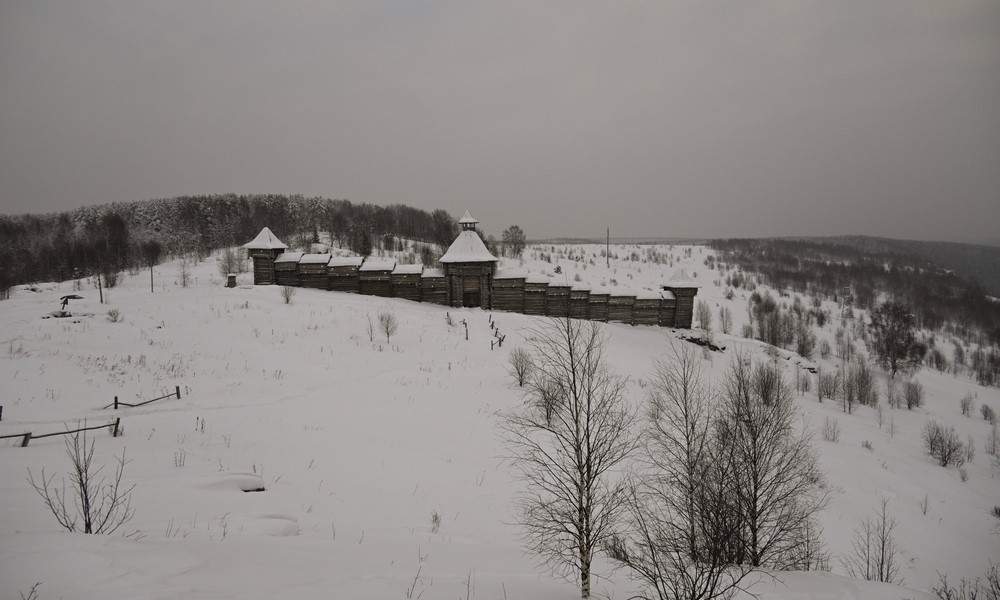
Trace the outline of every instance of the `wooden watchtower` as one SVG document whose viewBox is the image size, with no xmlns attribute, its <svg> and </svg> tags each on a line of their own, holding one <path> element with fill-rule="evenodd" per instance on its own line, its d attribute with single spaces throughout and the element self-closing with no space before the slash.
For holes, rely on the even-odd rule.
<svg viewBox="0 0 1000 600">
<path fill-rule="evenodd" d="M 254 285 L 270 285 L 275 283 L 274 266 L 274 259 L 288 248 L 288 247 L 275 236 L 268 227 L 264 227 L 255 239 L 243 246 L 248 252 L 249 257 L 253 260 L 254 270 Z"/>
<path fill-rule="evenodd" d="M 461 229 L 459 235 L 440 259 L 448 282 L 449 305 L 455 307 L 478 307 L 484 309 L 492 309 L 492 298 L 493 280 L 498 259 L 489 252 L 476 230 L 478 222 L 467 210 L 459 222 Z"/>
</svg>

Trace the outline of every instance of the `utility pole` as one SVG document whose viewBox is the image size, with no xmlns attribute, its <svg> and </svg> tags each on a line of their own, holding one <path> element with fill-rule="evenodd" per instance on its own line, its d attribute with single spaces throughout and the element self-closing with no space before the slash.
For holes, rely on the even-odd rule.
<svg viewBox="0 0 1000 600">
<path fill-rule="evenodd" d="M 610 229 L 608 226 L 607 231 L 606 252 L 607 266 L 610 269 Z"/>
</svg>

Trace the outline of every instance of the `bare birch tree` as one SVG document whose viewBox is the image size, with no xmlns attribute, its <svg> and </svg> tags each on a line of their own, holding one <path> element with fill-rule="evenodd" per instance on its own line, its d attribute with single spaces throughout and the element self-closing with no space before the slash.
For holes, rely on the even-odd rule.
<svg viewBox="0 0 1000 600">
<path fill-rule="evenodd" d="M 723 413 L 719 420 L 718 443 L 731 447 L 735 455 L 737 484 L 734 510 L 742 520 L 739 561 L 755 567 L 793 568 L 799 565 L 804 553 L 815 553 L 815 547 L 806 547 L 816 514 L 826 505 L 826 495 L 821 488 L 822 477 L 808 432 L 795 430 L 791 392 L 778 366 L 768 364 L 753 364 L 749 356 L 736 356 L 724 383 Z"/>
<path fill-rule="evenodd" d="M 644 468 L 636 478 L 629 497 L 629 527 L 627 533 L 614 539 L 609 549 L 612 558 L 630 569 L 643 588 L 640 598 L 652 600 L 707 600 L 732 596 L 751 569 L 746 565 L 734 564 L 731 549 L 738 536 L 740 522 L 732 508 L 736 480 L 731 449 L 713 443 L 712 433 L 714 393 L 704 382 L 700 358 L 692 346 L 672 347 L 672 359 L 657 361 L 649 392 Z"/>
<path fill-rule="evenodd" d="M 590 598 L 591 566 L 594 556 L 609 540 L 626 503 L 626 485 L 617 470 L 638 444 L 631 428 L 635 417 L 624 396 L 625 381 L 608 370 L 604 354 L 607 339 L 598 323 L 567 319 L 554 319 L 531 331 L 529 340 L 536 372 L 526 386 L 526 403 L 504 414 L 500 425 L 510 454 L 511 463 L 525 485 L 516 502 L 525 546 L 540 557 L 543 564 L 554 572 L 579 581 L 581 598 Z M 547 415 L 537 407 L 547 404 L 551 409 Z M 555 403 L 545 398 L 555 394 Z"/>
</svg>

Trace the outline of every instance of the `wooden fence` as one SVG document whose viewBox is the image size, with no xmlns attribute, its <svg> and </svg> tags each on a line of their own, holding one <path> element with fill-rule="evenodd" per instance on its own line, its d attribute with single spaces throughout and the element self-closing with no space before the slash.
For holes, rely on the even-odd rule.
<svg viewBox="0 0 1000 600">
<path fill-rule="evenodd" d="M 119 401 L 118 396 L 114 396 L 114 402 L 101 408 L 104 409 L 113 407 L 116 411 L 120 406 L 129 407 L 137 407 L 168 398 L 174 398 L 181 399 L 180 386 L 175 386 L 175 392 L 157 398 L 133 404 Z"/>
<path fill-rule="evenodd" d="M 121 431 L 120 426 L 120 418 L 116 418 L 113 422 L 103 425 L 88 427 L 83 427 L 71 430 L 35 435 L 31 432 L 20 433 L 0 436 L 0 439 L 21 438 L 22 440 L 20 447 L 27 447 L 32 439 L 39 439 L 56 436 L 68 435 L 85 431 L 108 428 L 112 429 L 112 436 L 117 437 Z"/>
</svg>

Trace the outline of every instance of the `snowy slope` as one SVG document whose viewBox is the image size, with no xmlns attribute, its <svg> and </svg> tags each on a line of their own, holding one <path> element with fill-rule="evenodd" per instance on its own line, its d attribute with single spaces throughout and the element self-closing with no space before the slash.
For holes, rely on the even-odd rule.
<svg viewBox="0 0 1000 600">
<path fill-rule="evenodd" d="M 509 503 L 518 486 L 502 462 L 494 413 L 521 401 L 505 369 L 507 353 L 538 320 L 522 315 L 492 313 L 507 341 L 502 350 L 491 350 L 488 313 L 301 288 L 287 306 L 276 287 L 247 285 L 225 289 L 211 261 L 194 267 L 191 287 L 178 286 L 176 262 L 156 267 L 156 293 L 149 293 L 149 272 L 127 276 L 102 307 L 89 287 L 69 307 L 76 319 L 42 319 L 72 287 L 70 282 L 40 286 L 37 292 L 18 290 L 1 306 L 3 410 L 0 434 L 55 431 L 81 420 L 97 425 L 120 415 L 126 434 L 118 439 L 96 430 L 98 460 L 105 461 L 127 449 L 126 479 L 135 484 L 136 515 L 123 538 L 62 534 L 26 481 L 27 470 L 65 473 L 60 437 L 35 440 L 25 449 L 6 439 L 0 449 L 0 597 L 15 597 L 39 580 L 41 598 L 406 598 L 409 591 L 424 598 L 576 598 L 575 586 L 545 574 L 519 547 Z M 1000 411 L 1000 390 L 979 388 L 971 380 L 922 371 L 919 377 L 929 391 L 925 409 L 893 412 L 896 433 L 877 427 L 871 409 L 859 407 L 852 416 L 808 393 L 797 401 L 806 425 L 816 428 L 829 415 L 841 421 L 840 442 L 815 441 L 830 483 L 831 502 L 823 517 L 827 547 L 835 556 L 849 551 L 851 531 L 885 495 L 898 522 L 907 590 L 846 579 L 835 557 L 832 573 L 781 573 L 753 588 L 767 598 L 921 598 L 941 570 L 956 578 L 979 575 L 999 550 L 990 509 L 1000 501 L 1000 480 L 993 479 L 981 446 L 988 424 L 961 416 L 957 400 L 969 390 Z M 698 298 L 732 306 L 738 330 L 745 317 L 745 296 L 726 300 L 713 272 L 701 264 L 710 251 L 699 247 L 652 247 L 675 264 L 642 261 L 651 247 L 612 247 L 618 257 L 606 268 L 598 246 L 530 247 L 524 261 L 504 259 L 501 266 L 569 282 L 650 291 L 682 267 L 703 286 Z M 640 382 L 674 337 L 671 330 L 610 324 L 610 355 L 614 368 L 630 377 L 630 397 L 642 401 Z M 918 432 L 930 415 L 976 437 L 980 448 L 967 482 L 923 456 Z M 623 599 L 632 587 L 626 573 L 612 573 L 601 563 L 594 591 Z M 368 337 L 368 319 L 384 309 L 396 313 L 401 328 L 390 340 Z M 183 396 L 132 409 L 100 410 L 116 396 L 129 403 L 170 392 L 179 384 Z M 718 378 L 727 366 L 727 354 L 709 353 L 710 373 Z M 760 344 L 714 333 L 718 344 L 760 349 Z M 262 480 L 265 492 L 243 493 L 241 482 Z M 112 323 L 102 316 L 111 306 L 124 312 L 124 322 Z M 925 516 L 918 506 L 926 493 L 932 506 Z M 431 515 L 441 516 L 440 531 L 432 533 Z"/>
</svg>

